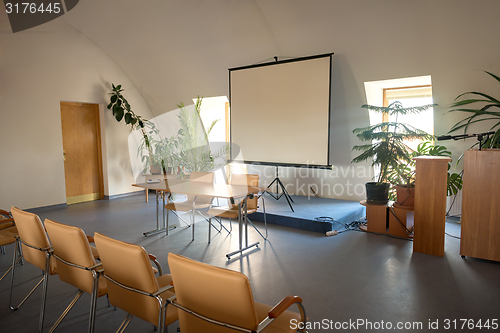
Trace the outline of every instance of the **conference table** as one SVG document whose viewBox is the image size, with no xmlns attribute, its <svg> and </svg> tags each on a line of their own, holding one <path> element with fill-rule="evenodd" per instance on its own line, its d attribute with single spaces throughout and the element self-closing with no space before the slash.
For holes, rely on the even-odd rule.
<svg viewBox="0 0 500 333">
<path fill-rule="evenodd" d="M 265 191 L 265 188 L 243 185 L 233 185 L 209 183 L 178 179 L 164 179 L 157 182 L 153 182 L 133 184 L 133 186 L 143 188 L 147 190 L 155 190 L 156 194 L 156 209 L 157 229 L 143 233 L 146 236 L 163 232 L 167 234 L 170 228 L 165 221 L 165 198 L 167 193 L 174 193 L 194 196 L 193 205 L 194 210 L 195 202 L 197 197 L 214 197 L 226 199 L 233 201 L 239 201 L 238 206 L 239 242 L 239 249 L 225 255 L 228 259 L 235 254 L 240 253 L 259 244 L 259 241 L 248 245 L 248 223 L 247 214 L 248 210 L 247 203 L 247 199 Z M 158 207 L 160 194 L 162 194 L 163 202 L 163 221 L 162 225 L 160 224 Z M 191 224 L 194 240 L 194 219 Z M 245 242 L 243 247 L 243 235 L 245 235 Z"/>
</svg>

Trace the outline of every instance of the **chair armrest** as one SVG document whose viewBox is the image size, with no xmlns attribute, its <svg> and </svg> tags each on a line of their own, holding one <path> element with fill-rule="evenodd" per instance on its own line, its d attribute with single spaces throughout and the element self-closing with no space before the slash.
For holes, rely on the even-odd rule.
<svg viewBox="0 0 500 333">
<path fill-rule="evenodd" d="M 165 286 L 159 289 L 151 295 L 155 297 L 159 295 L 164 292 L 174 288 L 173 285 L 169 285 Z"/>
<path fill-rule="evenodd" d="M 4 215 L 5 217 L 10 218 L 12 217 L 10 213 L 9 212 L 2 209 L 0 209 L 0 215 Z"/>
<path fill-rule="evenodd" d="M 4 216 L 4 218 L 0 220 L 0 225 L 4 224 L 9 223 L 9 225 L 12 225 L 14 221 L 14 220 L 11 214 L 7 211 L 0 209 L 0 215 Z M 6 228 L 5 226 L 1 228 Z"/>
<path fill-rule="evenodd" d="M 92 236 L 87 236 L 89 235 L 86 236 L 89 243 L 96 243 L 94 241 L 94 237 Z"/>
<path fill-rule="evenodd" d="M 148 254 L 149 259 L 154 262 L 157 267 L 159 274 L 159 276 L 163 275 L 161 266 L 160 264 L 157 260 L 156 256 L 152 254 Z"/>
<path fill-rule="evenodd" d="M 290 295 L 281 300 L 281 301 L 268 312 L 268 317 L 264 318 L 259 324 L 257 328 L 256 332 L 261 332 L 269 325 L 280 315 L 293 304 L 297 304 L 299 308 L 302 322 L 303 322 L 305 326 L 307 319 L 304 308 L 302 304 L 302 299 L 299 297 Z"/>
<path fill-rule="evenodd" d="M 7 223 L 11 223 L 11 225 L 13 221 L 14 223 L 14 219 L 12 218 L 7 218 L 0 220 L 0 225 Z"/>
<path fill-rule="evenodd" d="M 296 303 L 302 303 L 302 299 L 300 297 L 291 295 L 284 298 L 275 306 L 269 311 L 268 316 L 271 318 L 276 318 L 292 305 Z"/>
</svg>

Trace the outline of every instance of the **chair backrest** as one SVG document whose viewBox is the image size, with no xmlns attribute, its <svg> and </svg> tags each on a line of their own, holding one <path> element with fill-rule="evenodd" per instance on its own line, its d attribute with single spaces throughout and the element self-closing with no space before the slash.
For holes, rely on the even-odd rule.
<svg viewBox="0 0 500 333">
<path fill-rule="evenodd" d="M 20 237 L 22 241 L 30 245 L 41 249 L 50 247 L 50 243 L 40 218 L 35 214 L 24 211 L 16 207 L 11 207 L 11 211 Z M 43 270 L 45 270 L 46 260 L 46 256 L 44 252 L 29 247 L 22 244 L 23 255 L 25 260 Z M 54 273 L 56 269 L 55 261 L 51 257 L 50 274 Z"/>
<path fill-rule="evenodd" d="M 190 181 L 193 182 L 212 183 L 214 182 L 215 174 L 212 172 L 197 172 L 195 171 L 190 173 Z M 207 204 L 211 202 L 212 198 L 208 197 L 204 197 L 200 196 L 201 197 L 196 198 L 196 202 L 199 203 L 207 203 Z M 196 197 L 193 195 L 188 195 L 188 200 L 192 201 Z"/>
<path fill-rule="evenodd" d="M 13 225 L 13 219 L 10 214 L 10 213 L 4 210 L 0 209 L 0 230 L 14 226 Z"/>
<path fill-rule="evenodd" d="M 170 252 L 168 258 L 169 267 L 172 275 L 177 302 L 181 305 L 206 317 L 216 320 L 252 330 L 256 330 L 258 323 L 252 292 L 248 279 L 245 275 L 238 272 L 205 264 Z M 234 332 L 236 331 L 205 321 L 179 309 L 179 319 L 181 331 L 185 333 L 214 332 Z"/>
<path fill-rule="evenodd" d="M 259 175 L 251 174 L 233 174 L 231 175 L 231 179 L 230 181 L 231 185 L 243 185 L 257 187 L 259 186 Z M 255 196 L 253 199 L 248 199 L 247 202 L 248 208 L 249 210 L 253 209 L 257 209 L 258 205 L 258 200 Z"/>
<path fill-rule="evenodd" d="M 148 255 L 144 248 L 138 245 L 127 243 L 113 239 L 95 232 L 94 239 L 106 276 L 128 287 L 152 293 L 158 290 L 159 286 L 154 274 Z M 158 302 L 155 298 L 137 293 L 123 288 L 111 282 L 107 282 L 108 294 L 111 305 L 115 306 L 154 325 L 158 325 L 159 306 Z"/>
<path fill-rule="evenodd" d="M 47 219 L 44 223 L 54 251 L 54 254 L 60 258 L 70 263 L 84 267 L 90 267 L 95 265 L 96 263 L 87 238 L 84 232 L 80 228 L 63 224 Z M 88 293 L 92 293 L 93 281 L 93 276 L 91 271 L 86 270 L 71 266 L 58 260 L 58 274 L 61 280 L 78 288 Z M 101 283 L 99 286 L 99 290 L 98 294 L 102 294 L 105 284 Z"/>
</svg>

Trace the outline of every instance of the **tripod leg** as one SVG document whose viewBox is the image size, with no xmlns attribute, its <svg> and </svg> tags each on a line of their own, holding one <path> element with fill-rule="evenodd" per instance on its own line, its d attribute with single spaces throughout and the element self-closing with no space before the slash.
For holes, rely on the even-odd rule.
<svg viewBox="0 0 500 333">
<path fill-rule="evenodd" d="M 294 211 L 294 210 L 292 206 L 291 202 L 293 202 L 293 200 L 288 193 L 282 182 L 278 179 L 278 183 L 279 183 L 281 187 L 286 200 L 287 200 L 288 203 L 293 213 Z"/>
</svg>

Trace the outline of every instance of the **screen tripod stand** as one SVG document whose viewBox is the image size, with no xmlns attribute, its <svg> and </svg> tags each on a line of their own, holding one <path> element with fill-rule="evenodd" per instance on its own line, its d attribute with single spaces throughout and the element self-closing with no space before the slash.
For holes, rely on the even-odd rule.
<svg viewBox="0 0 500 333">
<path fill-rule="evenodd" d="M 279 177 L 279 168 L 280 167 L 276 166 L 276 176 L 274 180 L 270 183 L 266 190 L 267 193 L 276 200 L 278 200 L 283 196 L 284 196 L 288 203 L 293 213 L 294 211 L 292 204 L 293 200 L 290 196 L 285 187 L 281 181 Z M 276 190 L 274 194 L 271 190 L 271 188 L 276 182 Z M 281 194 L 279 191 L 281 188 Z"/>
</svg>

